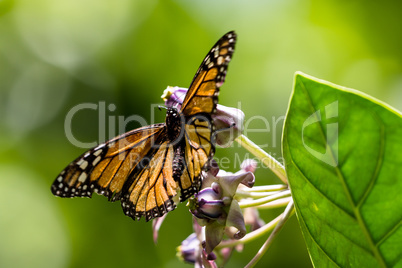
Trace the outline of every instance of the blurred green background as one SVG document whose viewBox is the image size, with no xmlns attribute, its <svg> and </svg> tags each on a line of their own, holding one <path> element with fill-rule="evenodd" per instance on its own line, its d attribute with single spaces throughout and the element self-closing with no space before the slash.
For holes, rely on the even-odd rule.
<svg viewBox="0 0 402 268">
<path fill-rule="evenodd" d="M 77 147 L 67 139 L 64 125 L 67 113 L 78 104 L 103 102 L 116 105 L 116 110 L 106 110 L 106 118 L 116 118 L 116 123 L 107 120 L 106 127 L 112 129 L 111 136 L 139 126 L 139 122 L 132 122 L 124 129 L 117 128 L 117 116 L 141 115 L 148 123 L 164 121 L 164 114 L 149 105 L 161 103 L 160 95 L 167 85 L 188 87 L 202 59 L 214 43 L 228 30 L 237 30 L 238 41 L 225 84 L 221 87 L 220 104 L 239 107 L 245 112 L 247 121 L 247 136 L 279 159 L 281 155 L 280 142 L 281 129 L 292 87 L 293 73 L 299 70 L 326 80 L 363 91 L 402 110 L 402 1 L 369 2 L 365 1 L 272 0 L 268 1 L 187 1 L 183 0 L 147 1 L 120 0 L 116 1 L 85 0 L 0 0 L 0 267 L 192 267 L 177 261 L 175 249 L 192 231 L 191 216 L 184 204 L 169 214 L 162 226 L 157 246 L 152 241 L 151 223 L 135 222 L 124 216 L 119 203 L 108 203 L 105 197 L 95 196 L 91 199 L 62 199 L 51 196 L 50 185 L 59 172 L 86 149 Z M 311 267 L 309 259 L 296 218 L 292 217 L 257 267 Z M 83 142 L 101 142 L 110 135 L 99 136 L 98 110 L 85 109 L 73 116 L 71 128 L 75 138 Z M 246 245 L 243 253 L 234 253 L 227 267 L 244 267 L 264 242 L 264 238 Z M 229 172 L 238 170 L 238 160 L 248 156 L 243 149 L 233 145 L 233 149 L 217 149 L 216 159 L 230 158 Z M 257 184 L 280 183 L 267 169 L 260 168 L 256 173 Z M 262 212 L 263 219 L 268 222 L 281 211 L 280 210 Z"/>
</svg>

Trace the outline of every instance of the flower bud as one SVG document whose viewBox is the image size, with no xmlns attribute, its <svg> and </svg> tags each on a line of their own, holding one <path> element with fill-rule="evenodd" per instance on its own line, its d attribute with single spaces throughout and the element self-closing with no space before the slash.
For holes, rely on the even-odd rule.
<svg viewBox="0 0 402 268">
<path fill-rule="evenodd" d="M 219 244 L 222 239 L 226 226 L 232 226 L 237 230 L 234 234 L 233 238 L 238 239 L 242 238 L 246 233 L 245 223 L 242 212 L 238 203 L 234 198 L 237 188 L 240 183 L 244 184 L 249 187 L 253 186 L 255 178 L 253 173 L 249 172 L 241 172 L 238 174 L 219 176 L 215 170 L 203 174 L 202 190 L 197 193 L 194 197 L 190 199 L 188 206 L 200 225 L 205 226 L 205 250 L 208 255 Z"/>
<path fill-rule="evenodd" d="M 226 205 L 222 199 L 221 201 L 221 191 L 217 183 L 213 183 L 210 187 L 203 189 L 196 194 L 195 194 L 194 198 L 190 199 L 189 204 L 190 210 L 194 216 L 200 219 L 214 219 L 216 220 L 222 216 L 225 212 L 222 208 Z"/>
<path fill-rule="evenodd" d="M 175 86 L 175 87 L 168 86 L 164 91 L 161 97 L 165 102 L 165 105 L 168 107 L 177 108 L 175 109 L 180 109 L 183 102 L 188 89 Z"/>
<path fill-rule="evenodd" d="M 245 115 L 242 111 L 236 108 L 228 107 L 218 104 L 215 112 L 212 116 L 213 122 L 215 126 L 216 130 L 216 142 L 219 146 L 224 147 L 229 147 L 236 138 L 242 134 L 244 127 L 244 119 Z"/>
<path fill-rule="evenodd" d="M 256 160 L 252 159 L 246 159 L 241 163 L 240 167 L 242 171 L 246 172 L 250 172 L 254 173 L 257 168 L 258 164 L 258 162 Z"/>
<path fill-rule="evenodd" d="M 182 260 L 189 263 L 195 263 L 197 258 L 197 252 L 200 246 L 200 243 L 195 233 L 193 233 L 187 237 L 181 244 L 177 249 L 177 256 Z"/>
</svg>

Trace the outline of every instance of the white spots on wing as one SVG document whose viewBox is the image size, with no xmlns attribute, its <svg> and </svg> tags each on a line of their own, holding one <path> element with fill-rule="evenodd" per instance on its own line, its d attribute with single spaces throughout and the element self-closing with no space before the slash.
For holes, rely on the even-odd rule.
<svg viewBox="0 0 402 268">
<path fill-rule="evenodd" d="M 117 142 L 110 142 L 108 145 L 109 148 L 114 146 L 116 143 Z M 103 144 L 102 148 L 104 146 Z M 100 146 L 99 145 L 99 147 L 100 147 Z"/>
<path fill-rule="evenodd" d="M 78 164 L 80 165 L 78 166 L 83 170 L 85 170 L 86 169 L 88 165 L 88 161 L 82 159 L 81 159 L 80 162 L 82 161 L 81 160 L 83 161 L 82 162 L 82 163 L 79 164 L 80 163 L 78 163 L 76 164 Z"/>
<path fill-rule="evenodd" d="M 209 64 L 208 65 L 209 70 L 211 68 L 215 65 L 214 64 L 213 62 L 209 62 L 211 63 Z"/>
<path fill-rule="evenodd" d="M 94 166 L 101 160 L 101 156 L 98 156 L 92 163 L 93 167 Z"/>
<path fill-rule="evenodd" d="M 60 189 L 63 188 L 64 184 L 62 183 L 61 182 L 58 186 Z"/>
<path fill-rule="evenodd" d="M 58 182 L 62 182 L 63 178 L 62 176 L 59 176 L 57 179 Z"/>
<path fill-rule="evenodd" d="M 217 63 L 218 65 L 222 65 L 224 62 L 224 58 L 221 56 L 220 55 L 217 59 Z"/>
<path fill-rule="evenodd" d="M 98 156 L 102 153 L 102 149 L 99 149 L 93 153 L 93 155 Z"/>
<path fill-rule="evenodd" d="M 218 49 L 214 51 L 214 56 L 216 59 L 219 55 L 219 49 Z"/>
<path fill-rule="evenodd" d="M 78 179 L 78 181 L 83 183 L 83 181 L 84 183 L 87 177 L 87 173 L 83 172 L 83 174 L 82 172 Z"/>
<path fill-rule="evenodd" d="M 87 189 L 87 185 L 83 185 L 83 188 L 81 188 L 85 191 Z"/>
</svg>

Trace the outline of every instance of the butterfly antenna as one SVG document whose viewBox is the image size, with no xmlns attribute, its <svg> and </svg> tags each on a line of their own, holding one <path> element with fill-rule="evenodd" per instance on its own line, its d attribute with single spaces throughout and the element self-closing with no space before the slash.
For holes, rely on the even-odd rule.
<svg viewBox="0 0 402 268">
<path fill-rule="evenodd" d="M 161 110 L 162 108 L 167 110 L 168 108 L 164 106 L 158 105 L 158 109 Z"/>
</svg>

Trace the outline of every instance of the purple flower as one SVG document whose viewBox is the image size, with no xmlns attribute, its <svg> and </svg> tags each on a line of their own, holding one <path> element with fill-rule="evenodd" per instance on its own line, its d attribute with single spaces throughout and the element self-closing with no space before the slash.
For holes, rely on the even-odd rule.
<svg viewBox="0 0 402 268">
<path fill-rule="evenodd" d="M 216 256 L 214 253 L 207 254 L 201 243 L 203 234 L 203 229 L 195 220 L 193 226 L 195 232 L 186 238 L 177 249 L 177 256 L 182 260 L 186 262 L 195 264 L 195 268 L 218 268 L 215 262 Z"/>
<path fill-rule="evenodd" d="M 186 262 L 193 263 L 195 263 L 197 259 L 200 246 L 200 242 L 197 237 L 198 236 L 194 233 L 193 233 L 185 239 L 177 249 L 179 258 Z"/>
<path fill-rule="evenodd" d="M 205 227 L 205 243 L 204 247 L 207 254 L 212 253 L 213 249 L 222 241 L 226 227 L 232 226 L 237 230 L 232 237 L 235 239 L 241 239 L 246 233 L 245 224 L 242 212 L 238 203 L 234 196 L 238 186 L 241 182 L 251 188 L 254 183 L 254 174 L 250 172 L 244 172 L 233 175 L 222 176 L 216 175 L 216 170 L 214 170 L 215 175 L 210 172 L 204 173 L 204 176 L 201 191 L 189 200 L 188 206 L 200 225 Z"/>
<path fill-rule="evenodd" d="M 216 134 L 216 143 L 220 146 L 225 148 L 230 146 L 235 139 L 243 133 L 244 127 L 244 119 L 245 115 L 240 109 L 229 107 L 224 106 L 218 104 L 216 111 L 212 116 L 213 121 L 217 131 Z"/>
<path fill-rule="evenodd" d="M 222 198 L 222 192 L 220 188 L 219 184 L 214 182 L 210 187 L 205 188 L 198 192 L 197 197 L 198 202 L 193 205 L 197 206 L 192 211 L 193 215 L 200 219 L 217 219 L 225 214 L 224 208 L 225 204 Z"/>
<path fill-rule="evenodd" d="M 212 114 L 213 124 L 215 125 L 216 133 L 216 142 L 219 146 L 224 147 L 229 147 L 236 138 L 241 135 L 243 131 L 244 119 L 245 115 L 241 110 L 234 108 L 224 106 L 218 104 L 216 108 L 216 112 Z M 177 87 L 171 87 L 169 86 L 164 92 L 162 96 L 166 106 L 175 108 L 180 109 L 188 89 Z"/>
<path fill-rule="evenodd" d="M 175 86 L 175 87 L 168 86 L 164 91 L 161 97 L 165 102 L 165 106 L 175 108 L 179 110 L 183 102 L 188 89 Z"/>
</svg>

